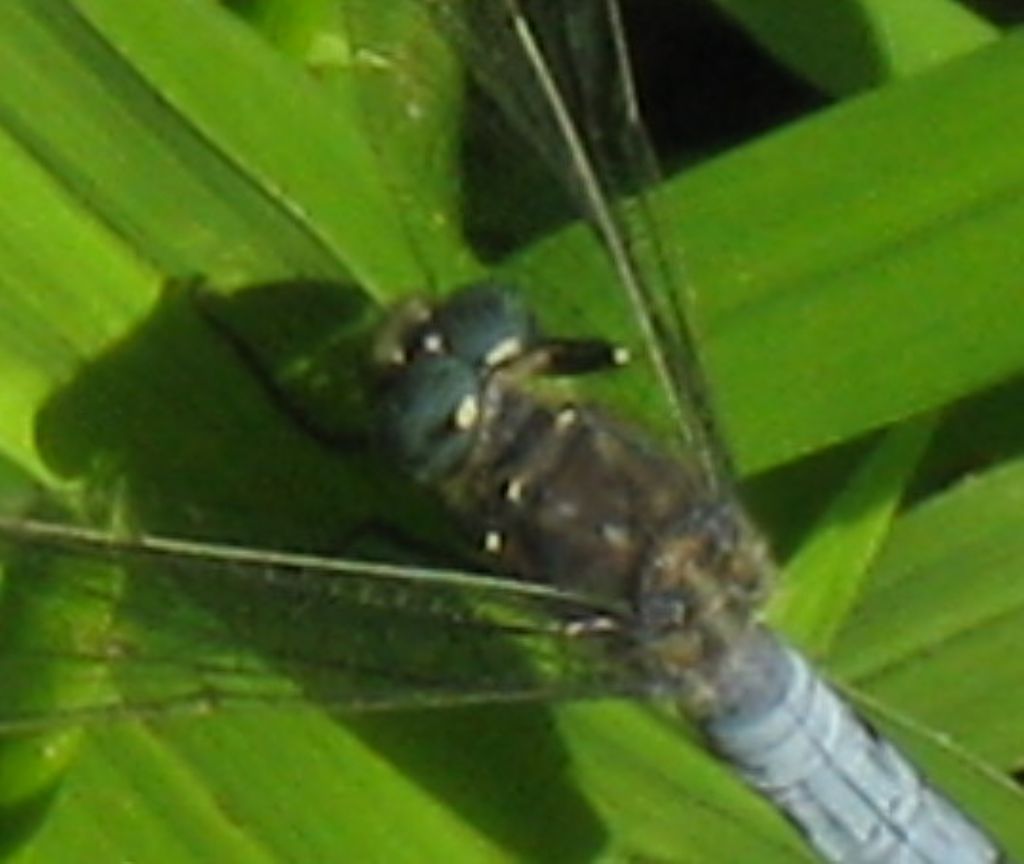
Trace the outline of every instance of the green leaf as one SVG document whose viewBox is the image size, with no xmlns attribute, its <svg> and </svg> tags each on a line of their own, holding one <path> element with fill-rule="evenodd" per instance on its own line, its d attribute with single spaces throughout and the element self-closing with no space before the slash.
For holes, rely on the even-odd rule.
<svg viewBox="0 0 1024 864">
<path fill-rule="evenodd" d="M 733 0 L 717 0 L 718 4 L 782 62 L 826 91 L 839 96 L 884 83 L 896 78 L 909 77 L 988 44 L 999 35 L 994 26 L 962 4 L 948 0 L 920 0 L 895 4 L 877 0 L 843 0 L 827 4 Z"/>
<path fill-rule="evenodd" d="M 768 617 L 786 631 L 800 648 L 815 657 L 827 654 L 836 631 L 847 617 L 881 543 L 887 535 L 911 477 L 918 466 L 936 425 L 935 417 L 927 417 L 895 427 L 887 433 L 847 486 L 823 515 L 808 541 L 788 563 L 783 584 L 769 603 Z"/>
<path fill-rule="evenodd" d="M 1022 743 L 1014 719 L 1022 709 L 1018 695 L 1024 591 L 1017 576 L 1024 565 L 1024 549 L 1018 529 L 1024 490 L 1024 465 L 1017 461 L 968 480 L 911 510 L 895 527 L 876 563 L 868 590 L 839 635 L 831 665 L 838 677 L 869 693 L 874 704 L 884 706 L 878 714 L 904 726 L 903 739 L 925 748 L 938 729 L 965 752 L 965 762 L 975 762 L 972 782 L 939 761 L 933 764 L 939 778 L 954 777 L 965 802 L 972 803 L 982 823 L 1000 826 L 1009 850 L 1021 848 L 1024 837 L 1019 821 L 1021 789 L 993 772 L 998 768 L 1014 769 L 1020 762 Z"/>
<path fill-rule="evenodd" d="M 327 450 L 297 426 L 179 284 L 182 277 L 204 275 L 221 314 L 281 382 L 297 381 L 305 406 L 335 399 L 305 373 L 373 308 L 431 276 L 442 285 L 475 267 L 454 226 L 451 152 L 460 95 L 455 85 L 427 113 L 444 121 L 377 144 L 380 122 L 366 121 L 367 68 L 344 58 L 322 82 L 207 1 L 17 0 L 0 9 L 0 304 L 0 356 L 5 382 L 0 441 L 5 456 L 70 501 L 82 485 L 129 504 L 147 530 L 287 548 L 331 550 L 346 527 L 383 512 L 429 535 L 428 507 L 389 466 Z M 1013 37 L 936 72 L 821 113 L 669 181 L 657 191 L 669 243 L 684 247 L 694 280 L 710 373 L 735 452 L 745 471 L 763 470 L 970 394 L 1022 367 L 1017 245 L 1024 218 L 1019 159 L 1021 38 Z M 688 731 L 652 709 L 627 705 L 480 709 L 335 720 L 313 703 L 302 708 L 100 726 L 49 808 L 45 793 L 3 823 L 5 844 L 23 843 L 20 860 L 396 860 L 586 860 L 602 855 L 706 862 L 812 860 L 794 831 L 692 741 Z M 1021 671 L 1018 651 L 999 657 L 987 639 L 1010 638 L 999 626 L 981 626 L 965 604 L 919 609 L 931 592 L 930 572 L 906 597 L 907 620 L 948 622 L 923 640 L 931 649 L 966 625 L 986 651 L 950 655 L 974 676 L 966 689 L 938 684 L 928 660 L 914 653 L 903 678 L 873 677 L 902 644 L 897 626 L 842 626 L 833 667 L 843 679 L 936 734 L 950 732 L 1000 770 L 1019 763 L 1019 724 L 997 721 L 994 700 Z M 502 270 L 537 277 L 527 286 L 552 329 L 635 339 L 630 320 L 599 256 L 577 228 L 518 251 Z M 982 773 L 968 797 L 1018 854 L 1024 848 L 1006 811 L 1007 788 Z M 658 397 L 636 374 L 596 385 L 657 425 Z M 423 226 L 439 213 L 442 228 L 411 249 L 408 226 Z M 437 136 L 445 156 L 425 170 L 422 143 Z M 398 50 L 387 70 L 421 69 L 422 60 Z M 49 757 L 46 739 L 32 743 L 42 773 Z M 870 670 L 848 658 L 881 658 Z M 972 501 L 980 528 L 985 501 Z M 384 79 L 371 94 L 401 85 Z"/>
</svg>

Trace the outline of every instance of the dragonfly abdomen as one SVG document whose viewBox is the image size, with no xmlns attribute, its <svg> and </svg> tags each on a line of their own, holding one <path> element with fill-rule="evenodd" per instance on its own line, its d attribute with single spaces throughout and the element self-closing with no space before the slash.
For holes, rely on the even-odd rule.
<svg viewBox="0 0 1024 864">
<path fill-rule="evenodd" d="M 705 731 L 713 745 L 750 783 L 775 803 L 829 861 L 856 864 L 989 864 L 1003 860 L 991 840 L 967 817 L 922 779 L 921 775 L 895 748 L 857 716 L 798 652 L 761 628 L 737 645 L 728 665 L 727 694 L 720 713 L 704 720 Z"/>
</svg>

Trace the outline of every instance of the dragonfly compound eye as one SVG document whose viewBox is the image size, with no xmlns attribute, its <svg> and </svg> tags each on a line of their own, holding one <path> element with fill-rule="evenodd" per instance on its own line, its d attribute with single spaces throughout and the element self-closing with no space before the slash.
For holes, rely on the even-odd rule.
<svg viewBox="0 0 1024 864">
<path fill-rule="evenodd" d="M 433 324 L 442 335 L 450 353 L 478 369 L 492 369 L 520 355 L 533 346 L 537 339 L 537 328 L 534 318 L 511 289 L 493 283 L 475 283 L 460 290 L 436 310 Z"/>
<path fill-rule="evenodd" d="M 424 355 L 393 377 L 382 392 L 378 402 L 378 427 L 384 446 L 397 456 L 412 474 L 424 482 L 442 480 L 459 466 L 469 451 L 477 426 L 480 379 L 476 371 L 460 359 L 444 355 Z"/>
</svg>

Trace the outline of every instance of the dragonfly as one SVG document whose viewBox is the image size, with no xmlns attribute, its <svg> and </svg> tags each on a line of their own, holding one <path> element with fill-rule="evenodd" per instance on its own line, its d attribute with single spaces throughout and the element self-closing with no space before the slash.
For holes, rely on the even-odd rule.
<svg viewBox="0 0 1024 864">
<path fill-rule="evenodd" d="M 35 678 L 37 670 L 73 659 L 84 676 L 59 719 L 159 715 L 175 710 L 209 712 L 232 702 L 278 703 L 318 692 L 326 704 L 352 710 L 569 697 L 683 695 L 703 712 L 722 688 L 708 679 L 672 683 L 644 674 L 630 638 L 623 643 L 622 603 L 598 600 L 591 593 L 466 574 L 273 554 L 147 537 L 133 539 L 67 528 L 51 531 L 45 522 L 22 520 L 9 526 L 20 540 L 67 551 L 131 555 L 148 576 L 121 587 L 118 575 L 98 569 L 87 582 L 77 573 L 72 587 L 76 600 L 94 604 L 100 620 L 119 605 L 130 611 L 138 630 L 98 636 L 96 648 L 73 653 L 37 650 L 38 667 L 25 663 L 31 655 L 14 656 L 26 678 Z M 551 139 L 564 143 L 555 160 L 577 166 L 573 192 L 581 196 L 643 323 L 650 367 L 673 408 L 671 414 L 685 435 L 678 448 L 699 455 L 698 475 L 709 500 L 726 501 L 731 494 L 727 457 L 721 450 L 699 378 L 694 348 L 673 295 L 649 291 L 647 262 L 638 262 L 620 213 L 605 198 L 597 173 L 589 170 L 588 142 L 575 139 L 573 124 L 554 110 Z M 269 680 L 259 662 L 234 654 L 233 632 L 280 634 L 267 619 L 269 605 L 250 601 L 231 610 L 204 609 L 203 594 L 214 575 L 248 585 L 247 596 L 271 594 L 305 636 L 266 646 L 268 656 L 296 673 L 294 681 Z M 168 615 L 166 583 L 178 590 L 187 583 L 200 602 L 176 621 L 163 622 L 169 631 L 190 634 L 202 659 L 183 664 L 181 657 L 144 644 L 145 630 Z M 495 5 L 534 72 L 541 104 L 563 105 L 558 80 L 546 77 L 546 54 L 515 7 Z M 540 340 L 544 357 L 584 358 L 583 366 L 607 364 L 601 343 Z M 757 656 L 795 657 L 756 628 Z M 32 703 L 7 721 L 9 728 L 33 726 Z M 108 666 L 116 670 L 116 689 L 91 679 Z M 730 516 L 732 527 L 711 530 L 747 532 L 743 516 Z M 743 542 L 744 554 L 761 559 L 755 543 Z M 474 45 L 470 31 L 456 31 L 461 45 Z M 717 733 L 722 750 L 730 747 L 727 729 Z M 734 623 L 743 630 L 750 613 L 744 608 Z M 752 578 L 749 603 L 759 594 L 759 579 Z M 787 659 L 800 673 L 811 675 L 799 659 Z M 445 333 L 419 330 L 426 342 Z M 517 657 L 516 644 L 521 642 L 529 664 Z M 750 563 L 759 576 L 767 563 Z M 334 647 L 326 657 L 321 646 L 331 641 Z M 502 534 L 484 539 L 501 546 Z M 964 841 L 986 849 L 984 839 Z M 861 728 L 839 713 L 852 731 Z M 147 587 L 133 597 L 138 581 Z M 478 56 L 475 67 L 488 68 Z M 827 701 L 829 691 L 815 690 Z M 714 526 L 717 515 L 704 516 Z"/>
</svg>

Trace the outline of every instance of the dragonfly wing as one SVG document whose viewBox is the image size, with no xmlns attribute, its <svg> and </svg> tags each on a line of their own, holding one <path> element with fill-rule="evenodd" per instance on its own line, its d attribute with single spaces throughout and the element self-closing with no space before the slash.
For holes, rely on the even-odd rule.
<svg viewBox="0 0 1024 864">
<path fill-rule="evenodd" d="M 527 3 L 516 0 L 425 0 L 438 25 L 457 47 L 473 77 L 503 113 L 507 121 L 537 153 L 555 178 L 565 185 L 604 248 L 616 282 L 625 291 L 646 354 L 689 457 L 699 459 L 710 486 L 726 492 L 732 467 L 716 425 L 692 330 L 693 286 L 686 281 L 675 250 L 662 243 L 654 189 L 660 177 L 641 118 L 630 66 L 623 22 L 617 4 L 603 0 L 575 0 L 571 3 Z"/>
<path fill-rule="evenodd" d="M 11 558 L 5 607 L 24 632 L 7 632 L 0 673 L 18 699 L 4 700 L 0 728 L 67 724 L 83 719 L 206 710 L 246 702 L 281 703 L 309 699 L 336 713 L 486 702 L 564 699 L 632 692 L 638 687 L 611 628 L 604 612 L 578 598 L 501 580 L 397 566 L 293 556 L 176 541 L 111 539 L 107 534 L 45 523 L 8 521 L 0 524 L 3 540 L 18 545 Z"/>
</svg>

